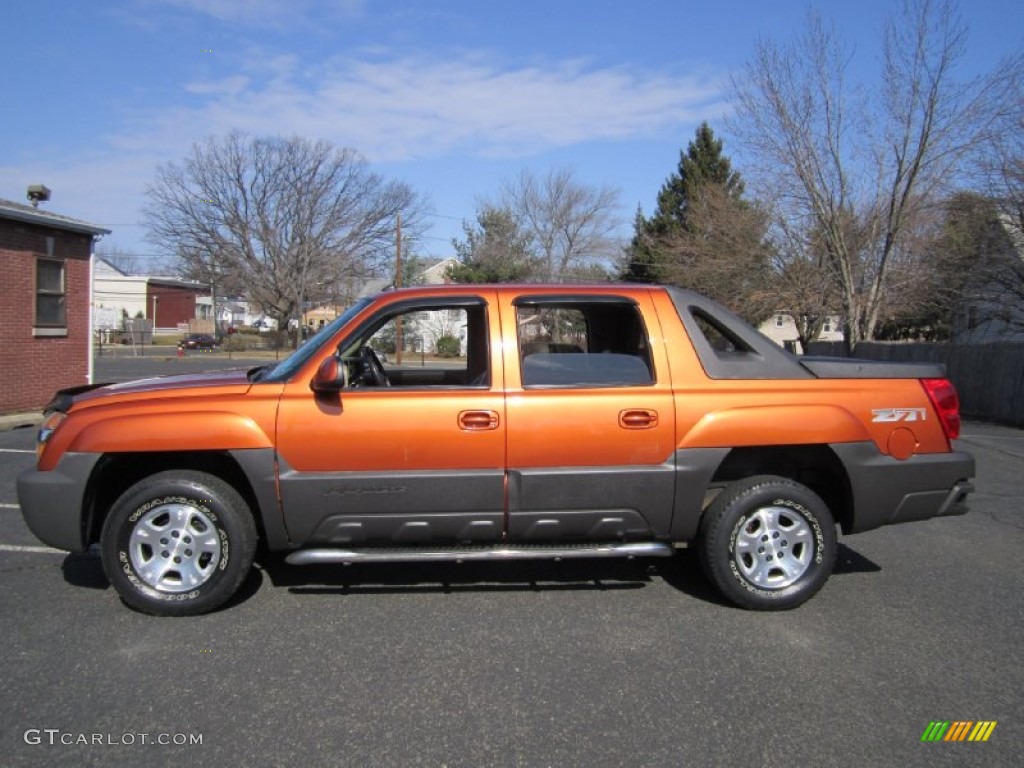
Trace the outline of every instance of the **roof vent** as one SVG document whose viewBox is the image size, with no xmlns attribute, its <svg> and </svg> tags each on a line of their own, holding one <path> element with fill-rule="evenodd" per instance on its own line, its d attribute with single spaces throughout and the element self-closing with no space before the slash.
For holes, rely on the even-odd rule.
<svg viewBox="0 0 1024 768">
<path fill-rule="evenodd" d="M 44 185 L 40 184 L 29 185 L 27 189 L 27 199 L 31 201 L 33 207 L 37 208 L 39 203 L 49 201 L 51 196 L 51 190 Z"/>
</svg>

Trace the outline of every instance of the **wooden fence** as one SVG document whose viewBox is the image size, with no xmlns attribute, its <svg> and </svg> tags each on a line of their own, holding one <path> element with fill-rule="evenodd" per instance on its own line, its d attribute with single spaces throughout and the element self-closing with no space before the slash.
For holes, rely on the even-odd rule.
<svg viewBox="0 0 1024 768">
<path fill-rule="evenodd" d="M 946 365 L 947 373 L 959 392 L 962 414 L 970 417 L 1024 426 L 1024 343 L 1014 342 L 965 345 L 942 344 L 869 342 L 857 345 L 855 356 L 863 359 L 939 363 Z M 842 342 L 814 342 L 809 345 L 810 355 L 844 356 Z"/>
</svg>

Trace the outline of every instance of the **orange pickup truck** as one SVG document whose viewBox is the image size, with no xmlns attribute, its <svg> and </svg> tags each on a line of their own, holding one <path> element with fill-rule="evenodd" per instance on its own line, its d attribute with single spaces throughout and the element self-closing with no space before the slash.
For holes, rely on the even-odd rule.
<svg viewBox="0 0 1024 768">
<path fill-rule="evenodd" d="M 289 564 L 540 558 L 671 556 L 678 546 L 694 545 L 707 576 L 728 600 L 747 608 L 767 610 L 796 607 L 821 589 L 834 564 L 837 525 L 847 535 L 888 524 L 964 513 L 975 469 L 971 455 L 951 449 L 960 427 L 957 394 L 940 367 L 792 356 L 721 307 L 695 293 L 659 286 L 467 285 L 400 289 L 359 301 L 286 359 L 260 368 L 78 387 L 56 393 L 38 436 L 38 465 L 18 478 L 19 503 L 30 529 L 49 546 L 79 552 L 98 542 L 106 574 L 126 604 L 154 615 L 188 615 L 212 611 L 230 598 L 246 577 L 258 548 L 287 552 Z M 399 335 L 406 350 L 394 354 Z"/>
</svg>

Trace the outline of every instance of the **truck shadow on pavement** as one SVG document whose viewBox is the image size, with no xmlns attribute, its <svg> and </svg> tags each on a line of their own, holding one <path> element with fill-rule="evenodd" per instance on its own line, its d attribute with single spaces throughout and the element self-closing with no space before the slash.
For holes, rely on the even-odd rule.
<svg viewBox="0 0 1024 768">
<path fill-rule="evenodd" d="M 845 545 L 841 543 L 837 546 L 836 560 L 833 569 L 833 575 L 864 573 L 874 573 L 881 572 L 882 568 L 878 564 Z"/>
<path fill-rule="evenodd" d="M 65 582 L 72 586 L 89 589 L 108 590 L 111 585 L 104 571 L 100 557 L 93 549 L 84 553 L 71 553 L 64 558 L 61 567 Z M 242 585 L 227 603 L 217 610 L 224 610 L 247 601 L 261 590 L 264 579 L 262 570 L 254 567 Z"/>
<path fill-rule="evenodd" d="M 522 561 L 481 563 L 362 563 L 349 566 L 337 565 L 294 566 L 285 563 L 283 553 L 263 553 L 238 592 L 221 610 L 246 602 L 260 591 L 265 580 L 296 595 L 377 595 L 395 593 L 521 592 L 564 591 L 616 591 L 642 589 L 658 579 L 691 598 L 716 605 L 730 606 L 704 576 L 695 550 L 680 550 L 674 557 L 621 560 Z M 98 554 L 90 552 L 69 554 L 62 563 L 63 576 L 68 585 L 103 590 L 110 588 Z M 881 572 L 879 565 L 843 544 L 839 544 L 833 575 Z"/>
<path fill-rule="evenodd" d="M 104 572 L 99 555 L 91 550 L 83 553 L 70 553 L 64 558 L 61 567 L 65 581 L 72 586 L 103 590 L 110 588 L 110 583 Z"/>
</svg>

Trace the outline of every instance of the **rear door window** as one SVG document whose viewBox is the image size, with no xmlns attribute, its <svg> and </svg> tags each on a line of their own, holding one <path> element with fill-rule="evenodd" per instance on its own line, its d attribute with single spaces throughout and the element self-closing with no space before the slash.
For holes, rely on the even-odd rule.
<svg viewBox="0 0 1024 768">
<path fill-rule="evenodd" d="M 549 297 L 537 297 L 534 301 L 528 298 L 516 300 L 518 346 L 524 387 L 607 387 L 649 385 L 654 381 L 647 334 L 638 308 L 630 301 L 596 297 L 591 301 L 581 298 L 560 300 Z"/>
</svg>

